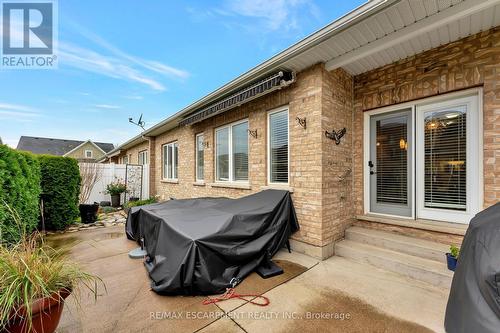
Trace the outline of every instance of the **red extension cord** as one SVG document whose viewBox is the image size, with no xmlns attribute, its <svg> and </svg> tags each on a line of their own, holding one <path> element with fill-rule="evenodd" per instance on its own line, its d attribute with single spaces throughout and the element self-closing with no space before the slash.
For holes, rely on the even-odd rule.
<svg viewBox="0 0 500 333">
<path fill-rule="evenodd" d="M 270 300 L 265 296 L 257 294 L 239 294 L 235 293 L 235 288 L 227 288 L 225 293 L 218 297 L 214 298 L 208 298 L 201 303 L 205 305 L 213 304 L 230 299 L 235 298 L 241 299 L 255 305 L 262 306 L 266 306 L 270 304 Z M 257 297 L 263 300 L 263 302 L 256 302 Z M 246 299 L 246 297 L 256 297 L 250 300 Z"/>
</svg>

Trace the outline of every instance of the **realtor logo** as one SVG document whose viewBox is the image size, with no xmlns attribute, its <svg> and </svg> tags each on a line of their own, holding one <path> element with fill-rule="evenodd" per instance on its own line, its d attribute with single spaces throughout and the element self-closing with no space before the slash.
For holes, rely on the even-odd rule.
<svg viewBox="0 0 500 333">
<path fill-rule="evenodd" d="M 2 1 L 2 25 L 2 55 L 1 64 L 3 68 L 20 68 L 24 69 L 39 68 L 55 68 L 57 63 L 57 56 L 55 55 L 56 37 L 56 3 L 53 1 L 36 1 L 23 2 L 16 0 L 10 0 L 8 1 Z"/>
</svg>

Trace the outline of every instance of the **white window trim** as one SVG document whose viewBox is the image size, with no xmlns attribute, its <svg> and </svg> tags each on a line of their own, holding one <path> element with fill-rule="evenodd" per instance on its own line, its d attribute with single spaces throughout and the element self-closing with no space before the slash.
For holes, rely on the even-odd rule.
<svg viewBox="0 0 500 333">
<path fill-rule="evenodd" d="M 370 117 L 374 115 L 381 114 L 407 108 L 413 108 L 413 120 L 416 117 L 415 110 L 418 106 L 431 103 L 436 103 L 460 98 L 470 96 L 477 96 L 477 110 L 479 119 L 477 124 L 478 138 L 478 162 L 477 183 L 476 187 L 478 191 L 477 199 L 480 211 L 483 207 L 484 189 L 483 184 L 484 180 L 483 171 L 483 100 L 483 88 L 474 88 L 466 90 L 444 94 L 384 107 L 364 112 L 363 141 L 363 198 L 364 214 L 378 215 L 413 220 L 419 217 L 415 216 L 416 209 L 416 183 L 415 176 L 413 177 L 412 184 L 414 190 L 412 215 L 411 217 L 397 216 L 386 214 L 374 213 L 370 211 L 370 177 L 368 163 L 370 159 Z M 413 141 L 415 143 L 416 121 L 413 121 Z M 416 163 L 412 163 L 412 174 L 416 176 Z M 414 155 L 415 149 L 412 149 Z M 431 218 L 433 221 L 437 218 Z"/>
<path fill-rule="evenodd" d="M 148 150 L 147 149 L 145 150 L 139 151 L 138 156 L 138 164 L 141 164 L 140 162 L 141 156 L 141 154 L 147 158 L 142 157 L 144 162 L 144 158 L 146 161 L 147 162 L 142 164 L 143 165 L 145 165 L 149 164 L 148 158 L 149 158 L 148 154 Z"/>
<path fill-rule="evenodd" d="M 91 150 L 85 150 L 85 158 L 93 158 L 93 151 Z M 87 156 L 87 153 L 90 153 L 90 156 Z"/>
<path fill-rule="evenodd" d="M 466 194 L 467 198 L 465 211 L 456 211 L 437 208 L 433 208 L 425 207 L 424 199 L 421 194 L 417 200 L 417 214 L 420 218 L 468 223 L 472 217 L 482 209 L 482 195 L 477 185 L 482 181 L 479 177 L 482 166 L 482 153 L 483 148 L 479 141 L 479 137 L 483 135 L 478 123 L 482 123 L 482 114 L 477 95 L 473 95 L 465 97 L 453 99 L 435 103 L 428 103 L 417 105 L 416 110 L 417 136 L 416 165 L 416 177 L 421 177 L 417 183 L 417 193 L 423 193 L 424 189 L 423 174 L 424 176 L 424 139 L 423 134 L 424 118 L 423 116 L 425 112 L 443 109 L 459 105 L 466 105 L 467 112 L 466 131 Z"/>
<path fill-rule="evenodd" d="M 172 146 L 172 159 L 173 157 L 172 164 L 172 176 L 174 173 L 174 169 L 178 167 L 175 161 L 174 155 L 175 151 L 174 146 L 175 148 L 175 144 L 177 144 L 177 160 L 179 157 L 179 148 L 178 141 L 174 141 L 162 145 L 162 180 L 167 181 L 178 181 L 178 168 L 177 171 L 177 177 L 173 177 L 171 178 L 165 177 L 165 166 L 167 165 L 168 168 L 168 159 L 166 164 L 165 162 L 168 157 L 168 154 L 165 154 L 165 147 L 168 146 Z M 168 176 L 168 171 L 167 174 Z"/>
<path fill-rule="evenodd" d="M 289 110 L 289 106 L 284 106 L 268 111 L 267 120 L 267 162 L 267 181 L 269 185 L 284 186 L 288 186 L 290 183 L 290 127 Z M 271 151 L 270 142 L 271 138 L 270 131 L 270 115 L 277 113 L 282 112 L 286 111 L 288 116 L 287 123 L 288 127 L 287 131 L 288 149 L 287 153 L 288 155 L 287 168 L 288 178 L 287 176 L 288 181 L 286 183 L 282 182 L 271 182 Z"/>
<path fill-rule="evenodd" d="M 204 182 L 204 176 L 203 178 L 199 178 L 198 169 L 198 138 L 201 137 L 203 138 L 202 144 L 203 150 L 203 156 L 205 151 L 204 142 L 204 134 L 203 132 L 201 133 L 196 134 L 195 139 L 195 181 L 199 183 Z M 204 157 L 203 170 L 205 169 L 205 159 Z"/>
<path fill-rule="evenodd" d="M 249 124 L 248 118 L 238 121 L 216 128 L 214 133 L 215 151 L 215 183 L 227 183 L 248 184 L 250 180 L 234 180 L 233 162 L 232 131 L 232 127 L 246 122 Z M 227 128 L 229 128 L 228 138 L 229 154 L 229 180 L 219 180 L 218 174 L 217 153 L 218 153 L 217 148 L 217 132 Z M 250 144 L 247 132 L 248 148 L 248 159 L 250 159 Z M 250 178 L 250 168 L 248 168 L 248 178 Z"/>
</svg>

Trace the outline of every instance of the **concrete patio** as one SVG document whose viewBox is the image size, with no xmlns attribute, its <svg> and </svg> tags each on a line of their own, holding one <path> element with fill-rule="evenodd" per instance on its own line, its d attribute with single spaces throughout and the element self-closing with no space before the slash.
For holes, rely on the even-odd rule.
<svg viewBox="0 0 500 333">
<path fill-rule="evenodd" d="M 81 263 L 86 269 L 102 278 L 106 285 L 107 291 L 102 290 L 96 303 L 86 290 L 80 296 L 80 307 L 76 306 L 75 295 L 69 296 L 58 331 L 65 332 L 282 332 L 443 332 L 443 321 L 448 291 L 405 278 L 400 275 L 337 257 L 320 262 L 310 257 L 296 253 L 280 252 L 275 258 L 285 271 L 283 275 L 264 280 L 254 273 L 245 279 L 237 288 L 237 293 L 252 293 L 263 294 L 269 298 L 271 303 L 266 307 L 257 306 L 241 300 L 231 300 L 209 305 L 201 304 L 205 297 L 160 296 L 150 291 L 148 278 L 141 261 L 128 259 L 127 252 L 137 246 L 124 236 L 123 225 L 51 236 L 47 242 L 55 248 L 64 247 L 72 259 Z"/>
</svg>

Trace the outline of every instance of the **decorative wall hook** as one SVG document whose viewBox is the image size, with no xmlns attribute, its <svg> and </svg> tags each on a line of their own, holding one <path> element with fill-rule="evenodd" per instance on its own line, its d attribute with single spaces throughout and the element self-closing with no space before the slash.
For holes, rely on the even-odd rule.
<svg viewBox="0 0 500 333">
<path fill-rule="evenodd" d="M 332 130 L 332 132 L 325 131 L 325 136 L 330 139 L 335 141 L 336 145 L 339 145 L 341 141 L 340 141 L 343 136 L 344 136 L 346 132 L 346 128 L 345 127 L 337 133 L 335 130 Z"/>
<path fill-rule="evenodd" d="M 253 130 L 248 129 L 250 130 L 248 130 L 249 135 L 250 135 L 255 138 L 257 138 L 257 129 Z"/>
<path fill-rule="evenodd" d="M 299 125 L 303 127 L 305 130 L 306 128 L 306 117 L 300 118 L 301 117 L 296 117 L 296 119 Z"/>
</svg>

